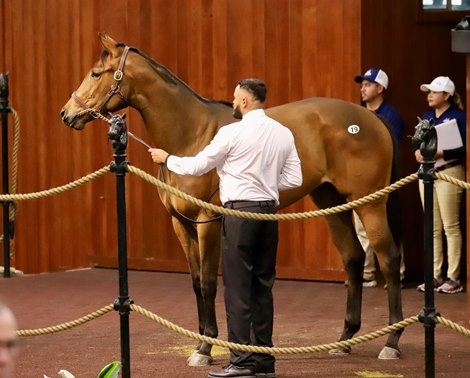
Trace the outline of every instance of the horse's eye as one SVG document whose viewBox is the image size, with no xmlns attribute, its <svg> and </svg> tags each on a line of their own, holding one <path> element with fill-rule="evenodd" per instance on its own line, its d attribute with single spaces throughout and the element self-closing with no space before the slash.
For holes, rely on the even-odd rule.
<svg viewBox="0 0 470 378">
<path fill-rule="evenodd" d="M 100 77 L 101 75 L 101 74 L 94 71 L 91 72 L 91 77 L 96 78 Z"/>
</svg>

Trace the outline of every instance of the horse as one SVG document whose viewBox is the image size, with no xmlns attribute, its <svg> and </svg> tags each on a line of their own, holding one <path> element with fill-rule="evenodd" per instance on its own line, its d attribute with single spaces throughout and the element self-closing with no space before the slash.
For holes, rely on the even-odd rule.
<svg viewBox="0 0 470 378">
<path fill-rule="evenodd" d="M 168 69 L 137 49 L 117 42 L 105 33 L 99 33 L 99 39 L 104 49 L 99 59 L 61 110 L 60 115 L 65 124 L 75 130 L 82 130 L 87 122 L 108 112 L 114 112 L 130 106 L 139 111 L 154 145 L 178 156 L 193 156 L 208 144 L 220 128 L 234 121 L 231 104 L 225 101 L 209 100 L 199 95 Z M 303 183 L 301 187 L 280 193 L 280 210 L 307 195 L 322 209 L 355 200 L 389 185 L 394 176 L 394 144 L 389 129 L 379 117 L 363 107 L 343 100 L 326 98 L 311 98 L 266 109 L 266 114 L 292 130 L 302 167 Z M 217 337 L 218 333 L 215 311 L 215 304 L 220 246 L 220 221 L 195 205 L 159 190 L 159 196 L 172 218 L 172 225 L 186 255 L 197 303 L 199 333 L 211 337 Z M 387 284 L 389 324 L 403 320 L 399 272 L 400 255 L 396 246 L 392 225 L 387 216 L 387 196 L 355 209 L 365 228 Z M 365 255 L 356 235 L 352 219 L 352 210 L 327 216 L 326 221 L 332 240 L 340 253 L 348 279 L 346 315 L 340 341 L 350 339 L 361 327 L 362 278 Z M 163 169 L 162 176 L 167 183 L 199 199 L 213 198 L 213 189 L 218 187 L 218 178 L 214 170 L 200 177 L 180 176 Z M 378 359 L 395 359 L 401 357 L 398 346 L 401 330 L 388 335 L 386 343 L 379 354 Z M 200 342 L 188 360 L 189 365 L 209 365 L 212 361 L 210 343 Z M 349 346 L 329 352 L 337 354 L 350 354 Z"/>
</svg>

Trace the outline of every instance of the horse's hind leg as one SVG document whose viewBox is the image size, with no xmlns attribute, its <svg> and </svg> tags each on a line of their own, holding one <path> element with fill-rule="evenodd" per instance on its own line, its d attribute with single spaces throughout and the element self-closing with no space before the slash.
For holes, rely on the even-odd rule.
<svg viewBox="0 0 470 378">
<path fill-rule="evenodd" d="M 352 211 L 345 211 L 325 217 L 330 233 L 331 238 L 341 255 L 344 267 L 348 276 L 347 297 L 347 305 L 344 326 L 340 341 L 350 339 L 360 329 L 361 325 L 362 279 L 365 255 L 363 250 L 356 235 L 352 221 Z M 340 196 L 332 185 L 328 184 L 323 184 L 312 193 L 312 197 L 314 201 L 319 207 L 323 208 L 335 206 L 344 203 L 344 199 Z M 342 348 L 329 353 L 342 354 L 350 352 L 350 348 Z"/>
<path fill-rule="evenodd" d="M 360 217 L 364 226 L 370 242 L 377 256 L 381 271 L 386 281 L 387 285 L 389 312 L 389 325 L 403 320 L 400 281 L 400 261 L 401 257 L 390 230 L 387 218 L 385 200 L 373 203 L 357 209 L 358 214 Z M 403 329 L 389 334 L 386 345 L 379 355 L 379 359 L 394 359 L 399 358 L 400 354 L 398 347 L 398 342 Z"/>
<path fill-rule="evenodd" d="M 200 247 L 197 233 L 192 226 L 183 224 L 175 218 L 172 218 L 173 226 L 176 234 L 182 246 L 187 259 L 192 280 L 193 288 L 196 297 L 198 316 L 198 322 L 199 334 L 217 338 L 218 332 L 215 315 L 215 298 L 217 283 L 217 266 L 215 269 L 215 278 L 208 280 L 207 267 L 207 263 L 204 263 L 206 256 L 200 254 Z M 187 359 L 190 366 L 210 365 L 212 361 L 211 352 L 211 345 L 203 342 L 199 342 L 191 356 Z M 218 260 L 218 248 L 216 254 L 215 259 Z"/>
</svg>

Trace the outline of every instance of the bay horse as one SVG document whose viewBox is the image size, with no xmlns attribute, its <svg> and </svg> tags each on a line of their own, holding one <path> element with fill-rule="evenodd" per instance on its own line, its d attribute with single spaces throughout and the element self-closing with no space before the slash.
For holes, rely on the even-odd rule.
<svg viewBox="0 0 470 378">
<path fill-rule="evenodd" d="M 60 112 L 63 122 L 73 129 L 80 130 L 93 118 L 131 106 L 140 113 L 154 145 L 178 156 L 193 156 L 205 147 L 221 127 L 235 121 L 230 103 L 205 99 L 167 69 L 137 49 L 118 43 L 105 33 L 100 33 L 99 38 L 104 49 L 99 60 L 91 69 Z M 375 114 L 361 106 L 337 99 L 313 98 L 265 109 L 268 115 L 292 130 L 302 167 L 303 186 L 281 193 L 279 210 L 308 195 L 321 209 L 354 200 L 388 186 L 393 178 L 394 144 L 389 130 Z M 215 309 L 220 241 L 220 221 L 200 223 L 212 219 L 204 209 L 159 190 L 161 200 L 172 217 L 172 224 L 187 258 L 196 298 L 200 333 L 210 337 L 218 337 Z M 348 278 L 346 315 L 340 340 L 350 339 L 361 327 L 362 278 L 365 255 L 354 230 L 351 210 L 325 217 L 330 235 L 341 256 Z M 375 251 L 387 285 L 390 324 L 403 320 L 399 273 L 400 256 L 387 215 L 387 197 L 356 209 Z M 214 170 L 200 177 L 180 176 L 164 170 L 164 180 L 169 184 L 193 196 L 204 200 L 213 197 L 213 190 L 218 187 L 218 178 Z M 211 344 L 199 343 L 188 361 L 189 365 L 206 365 L 212 363 Z M 399 358 L 398 342 L 402 331 L 390 333 L 378 358 L 384 359 Z M 331 352 L 341 354 L 348 354 L 351 348 L 343 348 Z"/>
</svg>

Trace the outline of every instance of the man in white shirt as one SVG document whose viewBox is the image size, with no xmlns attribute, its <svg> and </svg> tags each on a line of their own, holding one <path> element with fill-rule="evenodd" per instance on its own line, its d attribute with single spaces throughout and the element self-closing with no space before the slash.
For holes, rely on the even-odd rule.
<svg viewBox="0 0 470 378">
<path fill-rule="evenodd" d="M 245 211 L 261 213 L 275 213 L 279 200 L 279 191 L 299 187 L 302 183 L 301 166 L 291 131 L 266 115 L 263 109 L 266 96 L 266 86 L 262 81 L 255 79 L 240 80 L 234 92 L 233 115 L 242 121 L 222 127 L 207 147 L 193 157 L 176 157 L 160 149 L 148 149 L 155 163 L 165 163 L 168 169 L 181 175 L 202 175 L 215 167 L 220 179 L 220 196 L 224 207 Z M 274 284 L 278 233 L 278 222 L 268 221 L 248 220 L 231 216 L 224 216 L 222 227 L 222 270 L 229 341 L 245 345 L 272 346 L 273 314 L 272 288 Z M 209 372 L 209 378 L 234 377 L 275 377 L 275 359 L 272 355 L 231 350 L 230 364 L 219 371 Z"/>
</svg>

